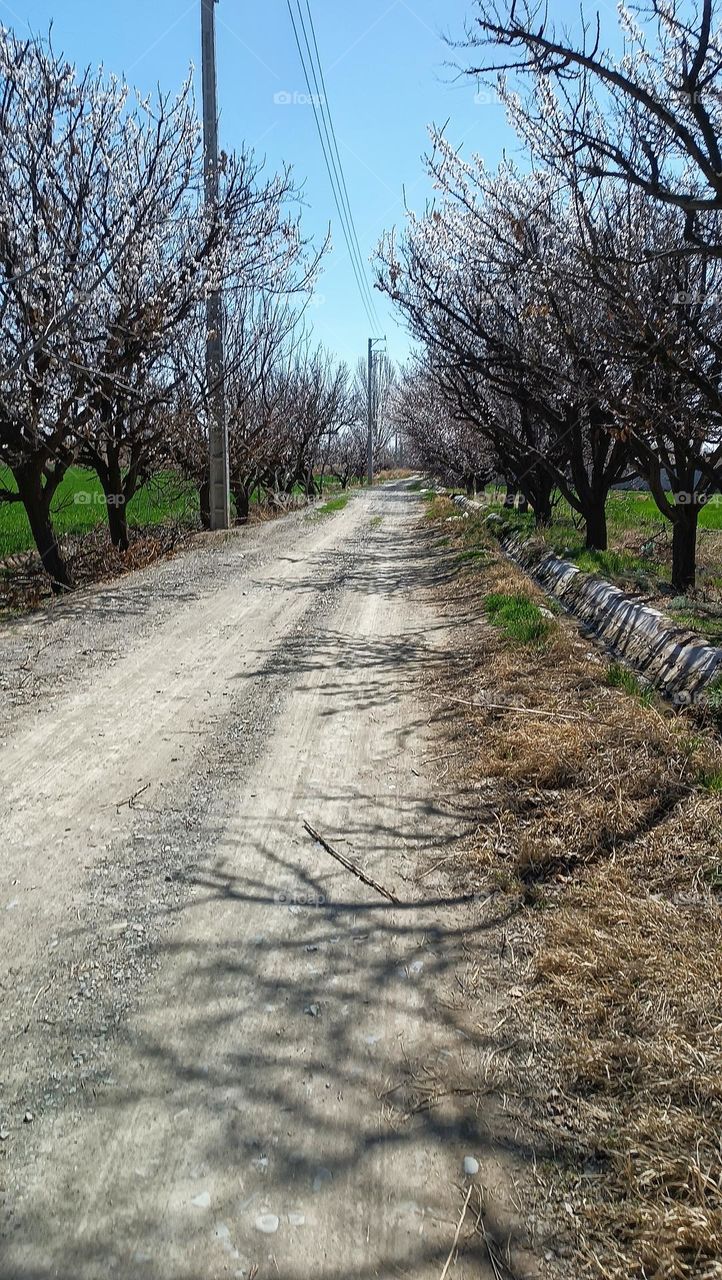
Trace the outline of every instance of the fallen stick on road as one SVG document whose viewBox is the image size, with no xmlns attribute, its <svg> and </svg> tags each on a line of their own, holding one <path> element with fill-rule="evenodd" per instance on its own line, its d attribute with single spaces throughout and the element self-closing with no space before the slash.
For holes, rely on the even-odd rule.
<svg viewBox="0 0 722 1280">
<path fill-rule="evenodd" d="M 585 713 L 568 713 L 558 710 L 548 710 L 506 703 L 493 703 L 485 701 L 478 703 L 458 698 L 443 695 L 429 694 L 433 699 L 451 702 L 478 710 L 497 710 L 513 712 L 523 714 L 536 715 L 575 721 L 582 719 L 607 727 L 611 727 L 599 721 L 594 717 Z"/>
<path fill-rule="evenodd" d="M 452 1246 L 441 1276 L 439 1280 L 444 1280 L 447 1275 L 453 1259 L 454 1253 L 457 1247 L 462 1227 L 465 1219 L 468 1206 L 474 1185 L 472 1182 L 469 1186 L 458 1224 L 456 1230 Z"/>
<path fill-rule="evenodd" d="M 130 796 L 116 804 L 117 811 L 118 810 L 126 805 L 130 808 L 134 808 L 134 803 L 140 795 L 144 794 L 148 790 L 152 783 L 148 782 Z"/>
<path fill-rule="evenodd" d="M 304 820 L 304 827 L 308 834 L 342 865 L 364 883 L 380 894 L 392 903 L 399 904 L 399 899 L 391 892 L 367 875 L 355 864 L 346 858 L 325 840 L 308 822 Z"/>
</svg>

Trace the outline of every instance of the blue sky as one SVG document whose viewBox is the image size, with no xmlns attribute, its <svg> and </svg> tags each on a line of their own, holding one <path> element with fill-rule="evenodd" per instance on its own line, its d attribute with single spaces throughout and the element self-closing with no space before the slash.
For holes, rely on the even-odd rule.
<svg viewBox="0 0 722 1280">
<path fill-rule="evenodd" d="M 459 35 L 472 8 L 470 0 L 368 0 L 361 6 L 346 0 L 310 0 L 326 83 L 363 256 L 370 256 L 383 230 L 403 221 L 403 192 L 410 207 L 421 209 L 429 193 L 421 162 L 428 122 L 448 122 L 448 137 L 468 150 L 480 152 L 491 166 L 497 162 L 505 146 L 516 151 L 516 141 L 506 126 L 502 108 L 492 100 L 475 101 L 476 86 L 467 80 L 455 83 L 453 70 L 443 64 L 453 56 L 442 40 L 444 31 Z M 244 141 L 266 156 L 269 167 L 292 162 L 297 180 L 304 183 L 304 226 L 320 240 L 330 221 L 335 245 L 327 260 L 311 319 L 316 337 L 351 363 L 364 353 L 369 327 L 361 304 L 333 203 L 310 104 L 277 102 L 277 94 L 304 95 L 306 90 L 285 0 L 221 0 L 217 7 L 219 90 L 222 144 L 227 151 Z M 55 46 L 77 63 L 103 64 L 146 91 L 158 84 L 169 90 L 181 83 L 191 62 L 199 66 L 199 0 L 13 0 L 0 2 L 2 21 L 18 30 L 45 34 L 52 19 Z M 404 358 L 408 342 L 383 298 L 377 294 L 376 303 L 392 358 Z M 576 20 L 579 10 L 572 0 L 555 0 L 554 17 Z"/>
</svg>

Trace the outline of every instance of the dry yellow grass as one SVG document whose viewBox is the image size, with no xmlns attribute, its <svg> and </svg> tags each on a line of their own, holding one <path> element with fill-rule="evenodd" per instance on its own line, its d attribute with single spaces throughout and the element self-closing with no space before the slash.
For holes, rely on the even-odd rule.
<svg viewBox="0 0 722 1280">
<path fill-rule="evenodd" d="M 722 1259 L 722 793 L 700 780 L 722 777 L 722 751 L 714 729 L 656 703 L 650 706 L 605 682 L 607 662 L 566 620 L 558 620 L 546 648 L 537 651 L 515 645 L 483 621 L 483 601 L 488 592 L 526 592 L 541 605 L 549 602 L 489 544 L 492 556 L 463 568 L 444 592 L 453 611 L 467 620 L 466 642 L 435 691 L 466 705 L 449 727 L 457 754 L 458 782 L 476 797 L 477 835 L 468 847 L 467 877 L 490 876 L 524 901 L 524 931 L 532 954 L 529 990 L 521 1012 L 538 1045 L 538 1113 L 542 1123 L 552 1083 L 557 1116 L 556 1159 L 544 1168 L 557 1201 L 567 1202 L 566 1220 L 576 1223 L 579 1271 L 613 1280 L 721 1280 Z M 464 522 L 441 526 L 461 549 L 484 539 L 479 528 Z M 432 515 L 443 520 L 452 508 L 437 500 Z"/>
</svg>

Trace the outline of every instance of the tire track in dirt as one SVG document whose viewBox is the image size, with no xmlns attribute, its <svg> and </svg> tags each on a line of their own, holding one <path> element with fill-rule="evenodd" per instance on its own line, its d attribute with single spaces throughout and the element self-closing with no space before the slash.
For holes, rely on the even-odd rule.
<svg viewBox="0 0 722 1280">
<path fill-rule="evenodd" d="M 421 762 L 431 743 L 419 676 L 445 653 L 446 627 L 421 596 L 436 569 L 428 545 L 415 531 L 416 502 L 400 487 L 359 495 L 344 513 L 300 542 L 297 554 L 257 573 L 253 608 L 227 587 L 201 610 L 185 610 L 128 661 L 135 698 L 119 674 L 107 682 L 116 690 L 118 753 L 102 768 L 76 735 L 82 708 L 99 703 L 99 689 L 78 695 L 72 728 L 78 813 L 63 796 L 61 772 L 46 777 L 45 814 L 77 824 L 62 847 L 67 884 L 56 869 L 57 900 L 24 922 L 39 939 L 68 925 L 68 905 L 83 889 L 80 823 L 113 825 L 117 810 L 98 818 L 99 799 L 124 793 L 146 777 L 150 751 L 156 776 L 186 800 L 200 756 L 196 748 L 171 786 L 171 733 L 190 717 L 212 739 L 242 709 L 264 675 L 279 682 L 264 734 L 244 756 L 244 738 L 222 733 L 226 769 L 208 795 L 189 854 L 189 884 L 153 954 L 154 965 L 107 1050 L 105 1075 L 40 1119 L 11 1189 L 2 1280 L 47 1276 L 211 1280 L 224 1275 L 339 1280 L 405 1275 L 438 1280 L 458 1220 L 463 1155 L 477 1153 L 485 1186 L 505 1196 L 523 1164 L 523 1152 L 498 1147 L 496 1107 L 476 1108 L 452 1093 L 424 1106 L 425 1086 L 441 1079 L 481 1078 L 487 1029 L 449 998 L 468 949 L 484 944 L 482 922 L 464 899 L 449 899 L 438 877 L 415 883 L 420 860 L 452 845 L 463 833 L 460 813 L 435 799 Z M 303 834 L 305 816 L 403 900 L 398 908 L 373 895 Z M 465 1234 L 461 1276 L 494 1277 L 483 1237 Z M 32 837 L 30 877 L 44 868 L 43 813 L 30 800 L 23 820 Z M 154 703 L 157 676 L 174 643 L 173 699 Z M 44 725 L 15 758 L 19 774 L 40 747 L 60 749 Z M 500 1213 L 504 1233 L 519 1244 L 519 1275 L 533 1273 L 518 1223 Z M 484 1017 L 493 1023 L 500 998 L 490 991 Z M 121 759 L 131 749 L 143 751 L 144 770 Z M 143 814 L 129 808 L 123 819 L 142 825 Z"/>
</svg>

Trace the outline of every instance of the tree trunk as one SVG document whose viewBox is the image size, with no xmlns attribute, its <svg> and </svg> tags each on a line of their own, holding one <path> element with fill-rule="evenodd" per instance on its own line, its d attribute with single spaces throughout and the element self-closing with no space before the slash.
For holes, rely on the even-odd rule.
<svg viewBox="0 0 722 1280">
<path fill-rule="evenodd" d="M 247 521 L 249 516 L 250 504 L 250 491 L 248 487 L 241 484 L 236 484 L 233 489 L 233 495 L 236 507 L 236 513 L 238 521 Z"/>
<path fill-rule="evenodd" d="M 529 495 L 534 512 L 536 528 L 547 528 L 552 522 L 552 504 L 551 500 L 552 488 L 551 483 L 542 482 L 536 485 L 534 492 Z"/>
<path fill-rule="evenodd" d="M 72 581 L 54 534 L 50 512 L 51 497 L 55 490 L 53 485 L 52 493 L 42 484 L 42 467 L 37 467 L 30 470 L 19 470 L 14 472 L 17 485 L 28 519 L 33 536 L 44 567 L 50 578 L 53 592 L 59 594 L 72 588 Z"/>
<path fill-rule="evenodd" d="M 129 547 L 126 500 L 120 466 L 114 457 L 103 466 L 96 466 L 96 471 L 100 479 L 105 496 L 109 531 L 112 544 L 119 551 L 126 552 Z"/>
<path fill-rule="evenodd" d="M 106 495 L 108 503 L 107 513 L 109 529 L 112 545 L 121 552 L 126 552 L 129 547 L 129 539 L 126 504 L 122 494 L 113 494 Z"/>
<path fill-rule="evenodd" d="M 587 549 L 606 551 L 608 546 L 607 522 L 606 517 L 606 505 L 604 501 L 597 501 L 584 512 L 585 526 L 585 545 Z"/>
<path fill-rule="evenodd" d="M 695 586 L 696 572 L 696 543 L 699 506 L 691 502 L 688 506 L 677 506 L 673 526 L 672 563 L 672 586 L 682 594 Z"/>
<path fill-rule="evenodd" d="M 523 495 L 531 506 L 535 517 L 535 524 L 537 528 L 545 528 L 552 523 L 552 494 L 554 485 L 551 477 L 547 471 L 538 464 L 532 467 L 527 467 L 523 475 L 522 488 Z"/>
</svg>

